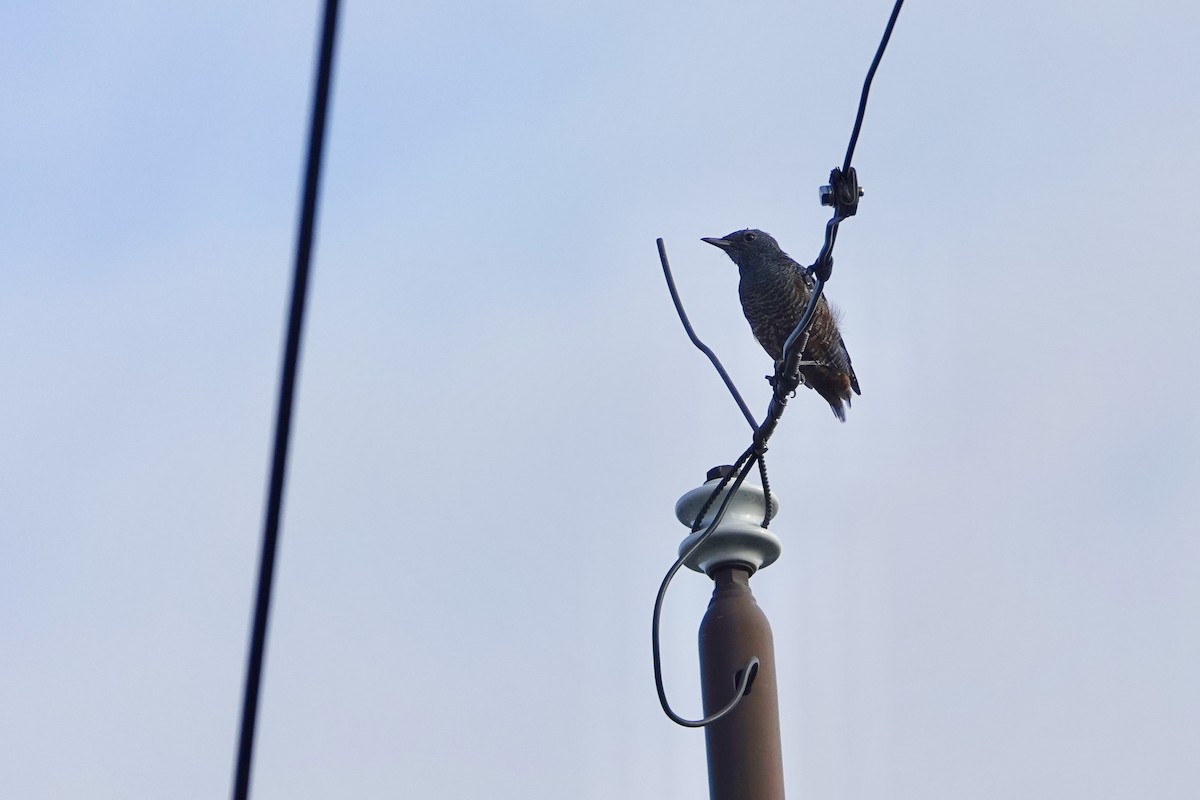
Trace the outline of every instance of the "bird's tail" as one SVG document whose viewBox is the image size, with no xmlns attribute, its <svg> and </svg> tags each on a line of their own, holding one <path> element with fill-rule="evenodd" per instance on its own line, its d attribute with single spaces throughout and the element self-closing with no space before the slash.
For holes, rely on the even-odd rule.
<svg viewBox="0 0 1200 800">
<path fill-rule="evenodd" d="M 824 380 L 810 380 L 810 384 L 829 404 L 835 416 L 842 422 L 846 422 L 846 408 L 850 407 L 851 403 L 853 385 L 851 377 L 844 373 L 838 374 L 821 376 Z"/>
</svg>

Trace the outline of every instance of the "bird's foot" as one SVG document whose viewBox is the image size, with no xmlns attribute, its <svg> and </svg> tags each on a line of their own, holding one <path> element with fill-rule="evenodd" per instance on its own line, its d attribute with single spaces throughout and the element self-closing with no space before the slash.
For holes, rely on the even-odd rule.
<svg viewBox="0 0 1200 800">
<path fill-rule="evenodd" d="M 803 377 L 799 373 L 789 378 L 783 378 L 778 374 L 764 376 L 769 384 L 775 391 L 776 395 L 781 396 L 785 396 L 791 398 L 795 397 L 798 387 L 804 383 Z"/>
</svg>

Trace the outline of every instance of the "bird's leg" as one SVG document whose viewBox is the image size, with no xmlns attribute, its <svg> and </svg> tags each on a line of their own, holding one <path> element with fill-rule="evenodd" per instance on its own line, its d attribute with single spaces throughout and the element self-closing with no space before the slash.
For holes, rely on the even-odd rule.
<svg viewBox="0 0 1200 800">
<path fill-rule="evenodd" d="M 796 361 L 794 373 L 783 377 L 782 372 L 786 364 L 788 352 L 799 352 L 802 358 L 809 339 L 809 331 L 805 331 L 800 339 L 793 344 L 794 350 L 785 352 L 784 357 L 775 363 L 775 375 L 768 377 L 768 381 L 778 394 L 794 396 L 798 387 L 806 383 L 805 378 L 799 369 L 804 366 L 817 366 L 816 362 L 802 360 Z"/>
<path fill-rule="evenodd" d="M 793 347 L 799 352 L 801 359 L 797 364 L 798 367 L 811 364 L 803 360 L 803 357 L 809 340 L 810 332 L 806 330 L 798 342 L 794 343 Z M 777 373 L 784 362 L 785 362 L 790 351 L 785 350 L 783 357 L 776 365 Z"/>
<path fill-rule="evenodd" d="M 776 363 L 775 374 L 766 376 L 769 385 L 781 396 L 795 396 L 797 388 L 805 383 L 804 377 L 799 370 L 799 365 L 794 373 L 786 376 L 781 373 L 784 365 L 781 361 Z"/>
</svg>

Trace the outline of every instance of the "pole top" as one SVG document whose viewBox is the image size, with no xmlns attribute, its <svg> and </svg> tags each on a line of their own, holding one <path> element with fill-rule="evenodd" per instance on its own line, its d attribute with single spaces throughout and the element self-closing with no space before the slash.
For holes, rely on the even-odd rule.
<svg viewBox="0 0 1200 800">
<path fill-rule="evenodd" d="M 781 554 L 782 542 L 776 535 L 762 525 L 765 509 L 764 490 L 759 486 L 743 482 L 730 502 L 725 514 L 717 528 L 685 562 L 690 569 L 711 575 L 716 567 L 732 564 L 744 564 L 754 572 L 775 562 Z M 730 467 L 714 467 L 708 474 L 706 483 L 685 493 L 676 503 L 675 513 L 680 522 L 690 529 L 698 514 Z M 680 543 L 679 554 L 683 553 L 697 541 L 714 518 L 728 490 L 727 486 L 709 506 L 698 530 L 693 531 Z M 772 519 L 779 508 L 778 497 L 771 493 Z"/>
</svg>

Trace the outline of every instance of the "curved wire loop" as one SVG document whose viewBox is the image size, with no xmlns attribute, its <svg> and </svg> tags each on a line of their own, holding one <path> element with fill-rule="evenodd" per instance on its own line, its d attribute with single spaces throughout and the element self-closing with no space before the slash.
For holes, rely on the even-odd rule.
<svg viewBox="0 0 1200 800">
<path fill-rule="evenodd" d="M 753 655 L 739 673 L 734 695 L 724 707 L 714 713 L 697 720 L 689 720 L 674 712 L 666 696 L 662 675 L 660 636 L 661 611 L 670 582 L 681 567 L 716 530 L 737 490 L 744 481 L 759 457 L 751 447 L 737 461 L 742 468 L 718 508 L 713 520 L 701 536 L 678 557 L 663 579 L 656 598 L 652 621 L 652 653 L 657 694 L 664 713 L 675 723 L 690 728 L 704 727 L 722 718 L 734 710 L 745 695 L 746 687 L 753 678 L 759 663 L 759 658 Z"/>
</svg>

